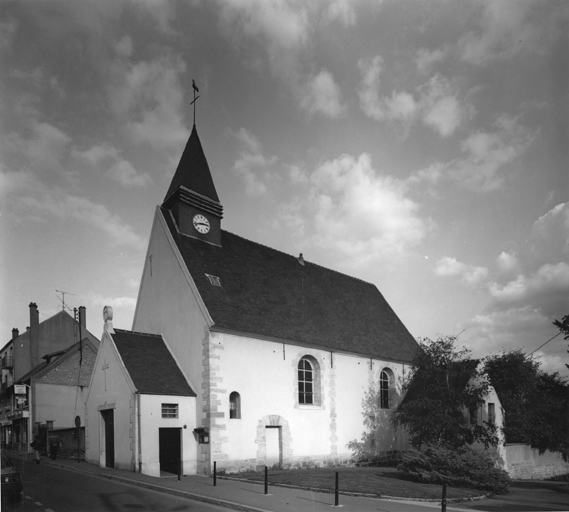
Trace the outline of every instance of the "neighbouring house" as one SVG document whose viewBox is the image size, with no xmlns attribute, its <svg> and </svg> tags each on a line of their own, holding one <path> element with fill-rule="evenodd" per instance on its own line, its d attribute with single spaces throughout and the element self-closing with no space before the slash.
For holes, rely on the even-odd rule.
<svg viewBox="0 0 569 512">
<path fill-rule="evenodd" d="M 84 307 L 79 308 L 79 322 L 63 310 L 43 321 L 39 322 L 39 312 L 36 303 L 30 303 L 30 325 L 24 334 L 19 334 L 18 329 L 13 329 L 11 339 L 0 352 L 2 364 L 2 386 L 0 420 L 2 427 L 2 445 L 26 452 L 32 451 L 29 445 L 35 434 L 39 435 L 45 443 L 49 431 L 58 430 L 71 448 L 77 445 L 77 431 L 74 418 L 84 419 L 84 393 L 89 380 L 99 342 L 86 328 L 86 311 Z"/>
<path fill-rule="evenodd" d="M 112 325 L 112 308 L 105 308 L 105 324 L 100 346 L 86 399 L 87 423 L 86 438 L 86 460 L 101 466 L 135 471 L 158 477 L 165 472 L 176 474 L 195 474 L 197 461 L 196 446 L 194 435 L 196 420 L 195 394 L 162 336 L 114 329 Z"/>
<path fill-rule="evenodd" d="M 375 285 L 316 264 L 301 255 L 293 256 L 242 238 L 221 228 L 223 211 L 195 125 L 162 205 L 156 208 L 133 323 L 133 331 L 158 334 L 196 393 L 194 419 L 186 424 L 195 426 L 192 440 L 197 457 L 195 472 L 209 474 L 213 466 L 231 472 L 275 464 L 286 468 L 343 463 L 352 457 L 347 443 L 362 436 L 361 402 L 367 390 L 378 385 L 383 398 L 378 450 L 387 455 L 407 448 L 406 439 L 392 430 L 388 420 L 399 398 L 402 380 L 419 346 Z M 115 424 L 115 438 L 133 443 L 132 423 Z M 89 407 L 88 422 L 94 421 L 102 433 L 101 413 L 93 420 L 94 408 Z M 129 389 L 124 402 L 134 416 L 132 401 L 134 386 Z M 141 407 L 141 427 L 153 417 Z M 101 352 L 94 377 L 100 375 Z M 110 393 L 120 394 L 119 388 L 108 389 Z M 88 447 L 93 457 L 99 453 Z M 192 465 L 183 471 L 194 472 Z"/>
</svg>

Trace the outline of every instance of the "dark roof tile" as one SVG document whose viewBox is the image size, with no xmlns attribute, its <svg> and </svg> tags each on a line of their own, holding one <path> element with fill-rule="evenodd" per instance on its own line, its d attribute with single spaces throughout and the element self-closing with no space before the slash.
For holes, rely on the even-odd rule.
<svg viewBox="0 0 569 512">
<path fill-rule="evenodd" d="M 345 351 L 366 356 L 406 362 L 412 361 L 418 347 L 417 343 L 375 286 L 360 280 L 308 262 L 302 266 L 297 258 L 221 230 L 222 247 L 179 234 L 169 211 L 162 208 L 162 212 L 189 271 L 216 326 L 230 330 L 314 345 L 326 350 Z M 212 286 L 206 274 L 220 277 L 221 286 Z"/>
<path fill-rule="evenodd" d="M 140 393 L 147 394 L 188 396 L 196 396 L 166 346 L 161 336 L 116 329 L 112 337 L 127 370 L 135 386 Z"/>
</svg>

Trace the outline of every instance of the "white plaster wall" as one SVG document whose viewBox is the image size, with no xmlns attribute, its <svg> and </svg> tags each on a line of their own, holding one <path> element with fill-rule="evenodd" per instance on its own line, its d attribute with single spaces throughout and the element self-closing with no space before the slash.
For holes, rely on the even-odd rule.
<svg viewBox="0 0 569 512">
<path fill-rule="evenodd" d="M 99 408 L 110 408 L 114 405 L 114 435 L 115 469 L 135 470 L 135 448 L 133 427 L 134 413 L 134 405 L 133 392 L 128 383 L 116 355 L 104 333 L 98 353 L 86 405 L 86 461 L 105 466 L 105 448 L 102 435 L 103 423 Z M 106 361 L 109 367 L 106 371 L 107 387 L 108 391 L 105 391 L 105 372 L 102 368 Z"/>
<path fill-rule="evenodd" d="M 152 476 L 160 477 L 159 446 L 159 428 L 181 428 L 182 436 L 183 475 L 196 475 L 197 461 L 197 441 L 194 433 L 196 412 L 196 401 L 194 397 L 190 397 L 163 395 L 141 395 L 140 399 L 141 405 L 141 417 L 143 418 L 141 432 L 141 440 L 142 450 L 141 467 L 142 473 Z M 178 404 L 179 418 L 162 418 L 161 407 L 163 403 Z"/>
<path fill-rule="evenodd" d="M 78 386 L 70 386 L 47 384 L 42 384 L 35 382 L 35 421 L 43 423 L 47 421 L 53 421 L 53 426 L 55 429 L 75 427 L 75 416 L 81 417 L 81 425 L 85 425 L 85 399 L 88 388 L 82 388 Z"/>
<path fill-rule="evenodd" d="M 216 418 L 216 422 L 221 428 L 221 454 L 213 455 L 215 459 L 227 461 L 224 466 L 231 466 L 230 461 L 257 459 L 259 446 L 257 429 L 264 416 L 278 415 L 288 422 L 290 428 L 292 455 L 294 459 L 305 457 L 351 455 L 346 444 L 353 439 L 359 441 L 364 430 L 361 403 L 372 378 L 379 382 L 379 372 L 386 367 L 391 367 L 397 379 L 402 376 L 403 368 L 401 364 L 373 361 L 373 370 L 369 370 L 369 359 L 344 355 L 333 354 L 335 368 L 331 369 L 331 352 L 286 344 L 283 358 L 283 344 L 221 333 L 212 333 L 211 342 L 221 348 L 214 353 L 221 355 L 219 359 L 214 361 L 216 375 L 221 377 L 218 387 L 222 390 L 216 397 L 222 417 Z M 303 355 L 312 355 L 320 361 L 321 379 L 323 398 L 321 406 L 304 406 L 296 404 L 295 382 L 297 378 L 297 362 Z M 241 419 L 229 419 L 229 394 L 235 390 L 241 395 Z M 399 448 L 391 435 L 390 425 L 386 425 L 385 451 Z M 332 374 L 335 374 L 335 397 L 330 384 Z M 335 433 L 337 440 L 331 437 Z M 335 432 L 332 426 L 335 421 Z"/>
<path fill-rule="evenodd" d="M 379 410 L 379 417 L 377 421 L 379 427 L 375 435 L 376 445 L 376 451 L 406 450 L 406 444 L 403 436 L 394 432 L 390 423 L 391 416 L 394 410 L 399 403 L 404 373 L 404 364 L 339 354 L 335 358 L 334 364 L 337 376 L 337 391 L 336 406 L 339 413 L 337 431 L 339 453 L 350 452 L 346 445 L 351 441 L 361 442 L 362 437 L 365 432 L 362 401 L 373 385 L 378 391 L 381 370 L 390 369 L 393 375 L 393 381 L 389 384 L 393 386 L 394 392 L 390 393 L 390 409 Z"/>
<path fill-rule="evenodd" d="M 160 211 L 157 209 L 155 216 L 142 278 L 139 293 L 133 325 L 134 331 L 158 334 L 163 334 L 166 342 L 178 361 L 182 369 L 186 373 L 197 396 L 196 410 L 201 414 L 202 406 L 202 392 L 201 385 L 203 366 L 202 343 L 206 333 L 207 323 L 199 307 L 197 299 L 192 292 L 186 276 L 168 240 L 165 226 Z M 150 271 L 149 256 L 152 256 L 152 276 Z M 197 416 L 197 423 L 200 424 L 201 416 Z"/>
</svg>

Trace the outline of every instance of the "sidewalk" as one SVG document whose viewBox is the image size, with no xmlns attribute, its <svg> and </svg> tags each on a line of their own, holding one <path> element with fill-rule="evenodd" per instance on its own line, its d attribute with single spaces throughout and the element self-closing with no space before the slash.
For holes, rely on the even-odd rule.
<svg viewBox="0 0 569 512">
<path fill-rule="evenodd" d="M 42 458 L 41 464 L 83 473 L 178 496 L 221 506 L 229 509 L 247 512 L 309 512 L 330 511 L 334 506 L 335 498 L 334 493 L 322 493 L 306 490 L 272 486 L 269 482 L 268 495 L 264 495 L 264 485 L 232 480 L 217 477 L 217 485 L 213 486 L 213 478 L 202 476 L 183 476 L 179 482 L 176 475 L 158 478 L 132 472 L 103 468 L 97 465 L 70 459 L 59 459 L 55 461 L 48 458 Z M 376 499 L 339 494 L 339 506 L 347 510 L 362 512 L 431 512 L 440 510 L 441 503 Z M 33 455 L 22 456 L 16 453 L 7 451 L 7 455 L 13 458 L 24 458 L 29 461 L 33 461 Z M 461 511 L 460 504 L 447 504 L 447 511 Z"/>
</svg>

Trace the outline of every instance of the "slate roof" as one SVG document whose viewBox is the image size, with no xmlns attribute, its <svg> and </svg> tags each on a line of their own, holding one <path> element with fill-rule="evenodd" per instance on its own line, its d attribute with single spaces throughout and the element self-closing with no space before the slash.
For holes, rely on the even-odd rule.
<svg viewBox="0 0 569 512">
<path fill-rule="evenodd" d="M 418 346 L 415 340 L 374 285 L 309 262 L 302 266 L 297 258 L 221 230 L 221 247 L 179 234 L 170 211 L 161 208 L 169 229 L 216 327 L 273 338 L 313 345 L 326 350 L 344 351 L 365 356 L 411 363 Z M 220 277 L 221 287 L 211 285 L 206 274 Z"/>
<path fill-rule="evenodd" d="M 219 203 L 219 200 L 201 143 L 194 125 L 191 133 L 169 188 L 165 197 L 165 200 L 173 194 L 181 186 L 198 193 Z"/>
<path fill-rule="evenodd" d="M 135 386 L 140 393 L 145 394 L 189 396 L 196 396 L 166 346 L 162 336 L 115 329 L 112 337 L 127 370 Z"/>
</svg>

